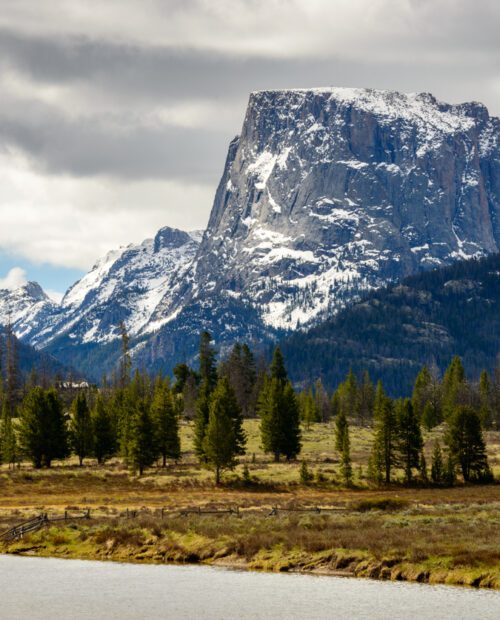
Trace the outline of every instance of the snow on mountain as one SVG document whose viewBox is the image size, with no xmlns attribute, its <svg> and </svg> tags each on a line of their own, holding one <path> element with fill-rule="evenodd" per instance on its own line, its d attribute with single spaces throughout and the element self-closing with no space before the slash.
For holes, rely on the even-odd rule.
<svg viewBox="0 0 500 620">
<path fill-rule="evenodd" d="M 79 281 L 69 289 L 63 298 L 59 317 L 46 330 L 42 330 L 34 340 L 38 346 L 46 346 L 54 339 L 63 335 L 71 340 L 73 345 L 77 343 L 107 343 L 119 337 L 119 323 L 123 321 L 130 336 L 137 336 L 151 329 L 149 321 L 159 302 L 167 295 L 174 277 L 181 278 L 196 252 L 201 234 L 186 232 L 166 227 L 158 232 L 154 239 L 148 239 L 138 245 L 132 245 L 112 251 L 96 263 L 92 269 Z"/>
<path fill-rule="evenodd" d="M 252 93 L 241 135 L 231 143 L 223 177 L 218 188 L 208 228 L 193 266 L 191 300 L 212 295 L 239 295 L 257 308 L 265 324 L 271 327 L 292 329 L 314 322 L 347 303 L 364 289 L 376 287 L 424 268 L 448 263 L 454 260 L 498 251 L 500 244 L 500 191 L 499 118 L 490 118 L 485 107 L 478 103 L 451 105 L 439 102 L 430 94 L 406 94 L 368 89 L 327 88 L 307 90 L 265 91 Z"/>
<path fill-rule="evenodd" d="M 13 290 L 7 289 L 0 289 L 0 325 L 6 325 L 10 323 L 18 338 L 28 341 L 44 328 L 58 310 L 58 306 L 42 289 L 37 282 L 29 282 Z"/>
</svg>

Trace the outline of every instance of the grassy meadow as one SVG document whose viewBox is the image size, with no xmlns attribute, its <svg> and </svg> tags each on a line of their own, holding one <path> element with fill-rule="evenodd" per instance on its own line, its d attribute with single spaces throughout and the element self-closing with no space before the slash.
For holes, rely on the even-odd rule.
<svg viewBox="0 0 500 620">
<path fill-rule="evenodd" d="M 408 488 L 399 483 L 376 489 L 365 479 L 372 436 L 372 429 L 351 427 L 351 450 L 355 485 L 347 490 L 341 485 L 338 460 L 333 447 L 333 424 L 315 424 L 304 430 L 301 459 L 305 459 L 314 478 L 308 486 L 299 483 L 300 462 L 276 463 L 261 450 L 257 420 L 246 420 L 247 452 L 234 471 L 225 473 L 223 486 L 215 487 L 212 472 L 199 467 L 192 450 L 193 424 L 182 423 L 182 460 L 165 468 L 151 468 L 141 477 L 131 475 L 118 458 L 101 467 L 90 459 L 80 468 L 76 460 L 57 463 L 49 470 L 34 470 L 27 462 L 13 470 L 4 465 L 0 471 L 0 529 L 42 512 L 57 515 L 90 507 L 91 520 L 61 522 L 17 541 L 3 544 L 3 552 L 128 561 L 163 562 L 205 562 L 265 570 L 306 571 L 431 582 L 477 585 L 500 588 L 500 485 L 457 485 L 451 488 L 415 487 Z M 490 466 L 500 479 L 500 432 L 486 432 Z M 442 428 L 425 434 L 427 462 L 429 466 L 435 440 L 442 440 Z M 180 514 L 181 510 L 199 509 L 203 511 L 238 509 L 238 514 Z M 243 480 L 243 464 L 249 468 L 250 482 Z M 275 506 L 278 514 L 269 515 Z M 318 513 L 307 508 L 324 509 Z"/>
</svg>

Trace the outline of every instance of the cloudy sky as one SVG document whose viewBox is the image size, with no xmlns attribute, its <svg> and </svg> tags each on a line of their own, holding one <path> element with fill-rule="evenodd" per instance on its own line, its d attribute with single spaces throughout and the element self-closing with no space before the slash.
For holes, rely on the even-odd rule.
<svg viewBox="0 0 500 620">
<path fill-rule="evenodd" d="M 202 228 L 206 223 L 229 141 L 240 129 L 249 92 L 256 89 L 323 86 L 363 86 L 408 91 L 430 91 L 444 101 L 482 100 L 494 115 L 500 115 L 500 2 L 496 0 L 235 0 L 51 0 L 0 0 L 0 287 L 15 287 L 27 278 L 38 280 L 46 289 L 60 293 L 109 249 L 152 236 L 159 227 L 169 225 L 187 229 Z"/>
</svg>

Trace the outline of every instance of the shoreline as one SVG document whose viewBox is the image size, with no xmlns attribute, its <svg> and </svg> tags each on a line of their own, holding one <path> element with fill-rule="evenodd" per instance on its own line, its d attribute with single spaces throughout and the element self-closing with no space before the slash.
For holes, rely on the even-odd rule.
<svg viewBox="0 0 500 620">
<path fill-rule="evenodd" d="M 468 567 L 448 569 L 442 566 L 431 567 L 428 563 L 411 562 L 402 558 L 390 557 L 380 560 L 365 552 L 345 549 L 327 549 L 313 553 L 308 553 L 298 549 L 285 550 L 276 546 L 272 548 L 262 548 L 250 559 L 234 554 L 225 554 L 224 548 L 217 550 L 212 546 L 200 547 L 197 553 L 188 550 L 174 549 L 167 553 L 159 540 L 156 544 L 150 540 L 139 548 L 129 545 L 116 545 L 107 541 L 105 545 L 91 544 L 79 549 L 63 543 L 54 546 L 46 539 L 61 540 L 70 532 L 80 534 L 82 530 L 77 528 L 52 528 L 31 537 L 39 540 L 28 540 L 5 543 L 0 547 L 0 554 L 43 558 L 140 564 L 183 566 L 203 566 L 234 570 L 294 574 L 404 582 L 431 585 L 459 586 L 488 590 L 500 590 L 500 571 L 495 567 Z"/>
</svg>

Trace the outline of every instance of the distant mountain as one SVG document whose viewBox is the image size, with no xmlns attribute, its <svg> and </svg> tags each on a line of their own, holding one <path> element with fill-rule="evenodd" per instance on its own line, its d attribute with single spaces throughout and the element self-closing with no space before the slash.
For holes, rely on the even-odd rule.
<svg viewBox="0 0 500 620">
<path fill-rule="evenodd" d="M 454 105 L 439 102 L 429 93 L 409 94 L 368 89 L 325 88 L 309 90 L 262 91 L 251 94 L 241 134 L 231 142 L 207 228 L 203 237 L 168 228 L 161 230 L 155 239 L 108 254 L 66 294 L 61 306 L 53 307 L 45 300 L 33 305 L 35 311 L 18 310 L 23 319 L 15 324 L 16 332 L 26 341 L 49 351 L 65 362 L 71 361 L 95 376 L 112 367 L 119 353 L 118 323 L 123 320 L 131 336 L 132 352 L 136 365 L 171 370 L 177 361 L 192 361 L 201 328 L 210 330 L 222 353 L 237 339 L 265 345 L 294 330 L 302 330 L 319 324 L 369 291 L 413 274 L 462 259 L 487 255 L 500 251 L 500 119 L 489 116 L 487 109 L 477 102 Z"/>
<path fill-rule="evenodd" d="M 293 330 L 316 324 L 359 297 L 364 292 L 416 272 L 462 259 L 497 252 L 500 248 L 500 119 L 491 117 L 483 105 L 476 103 L 453 105 L 440 103 L 430 94 L 411 94 L 365 89 L 328 88 L 311 90 L 265 91 L 251 94 L 241 136 L 232 140 L 207 229 L 191 267 L 162 307 L 164 316 L 175 316 L 175 323 L 184 325 L 181 337 L 171 321 L 141 347 L 141 360 L 158 360 L 175 347 L 178 336 L 193 347 L 202 318 L 214 314 L 215 320 L 209 325 L 222 349 L 236 338 L 276 336 L 280 330 Z M 252 308 L 252 323 L 245 322 L 243 331 L 236 328 L 238 321 L 220 321 L 217 309 L 226 306 Z M 194 329 L 188 334 L 183 319 L 185 307 Z"/>
<path fill-rule="evenodd" d="M 418 371 L 423 364 L 436 365 L 442 372 L 456 353 L 462 357 L 465 367 L 472 377 L 477 377 L 481 369 L 493 370 L 500 352 L 500 253 L 479 260 L 473 259 L 406 278 L 400 283 L 369 293 L 364 299 L 345 309 L 332 319 L 306 332 L 296 333 L 281 343 L 291 376 L 296 382 L 307 384 L 320 377 L 330 389 L 342 381 L 351 366 L 358 374 L 366 368 L 375 380 L 380 378 L 393 395 L 409 394 Z"/>
<path fill-rule="evenodd" d="M 79 373 L 70 368 L 64 366 L 61 362 L 45 352 L 36 350 L 35 348 L 15 338 L 15 350 L 19 368 L 21 375 L 25 377 L 34 370 L 41 375 L 52 377 L 58 376 L 65 377 L 72 376 L 79 379 Z M 0 346 L 1 374 L 5 373 L 6 363 L 6 340 L 5 329 L 0 326 Z"/>
</svg>

